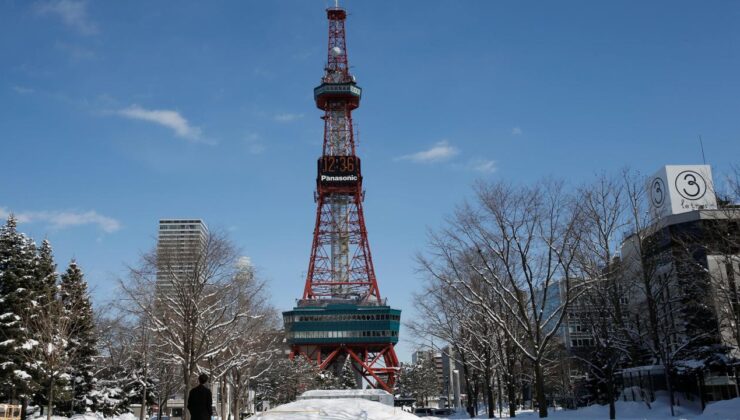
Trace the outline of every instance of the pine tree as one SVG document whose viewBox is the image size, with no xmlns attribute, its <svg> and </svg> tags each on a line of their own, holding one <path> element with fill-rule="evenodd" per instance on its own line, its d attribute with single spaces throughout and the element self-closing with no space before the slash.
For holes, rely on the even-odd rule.
<svg viewBox="0 0 740 420">
<path fill-rule="evenodd" d="M 31 305 L 34 270 L 35 246 L 31 240 L 17 230 L 17 220 L 11 215 L 4 226 L 0 229 L 0 399 L 8 400 L 12 399 L 22 401 L 24 410 L 34 384 L 22 356 L 23 349 L 31 344 L 28 330 L 24 326 L 24 319 Z"/>
<path fill-rule="evenodd" d="M 48 319 L 48 315 L 43 312 L 51 310 L 57 295 L 57 284 L 58 276 L 53 258 L 52 248 L 48 240 L 44 240 L 35 257 L 33 282 L 30 287 L 31 291 L 31 307 L 28 316 L 32 318 L 39 317 L 39 323 L 30 318 L 26 323 L 30 335 L 35 342 L 43 343 L 49 340 L 43 336 L 46 325 L 43 325 L 43 319 Z M 42 407 L 47 407 L 48 403 L 47 397 L 49 393 L 48 366 L 41 366 L 42 361 L 36 360 L 36 365 L 31 373 L 38 386 L 33 398 L 33 404 Z M 33 349 L 28 349 L 26 353 L 33 353 Z"/>
<path fill-rule="evenodd" d="M 352 361 L 350 356 L 347 356 L 343 365 L 337 377 L 337 385 L 336 389 L 357 389 L 358 386 L 355 374 L 352 365 Z"/>
<path fill-rule="evenodd" d="M 394 395 L 406 398 L 413 396 L 414 393 L 413 388 L 413 372 L 412 367 L 410 364 L 402 362 L 399 368 L 398 375 L 394 390 Z"/>
<path fill-rule="evenodd" d="M 38 306 L 43 306 L 50 298 L 54 298 L 56 294 L 58 275 L 56 271 L 56 265 L 53 259 L 53 254 L 51 245 L 49 241 L 45 239 L 39 249 L 36 257 L 34 283 L 34 291 L 36 295 L 35 299 Z"/>
<path fill-rule="evenodd" d="M 69 373 L 72 389 L 73 398 L 71 402 L 71 410 L 76 413 L 85 413 L 92 404 L 91 394 L 94 386 L 94 358 L 97 354 L 97 343 L 92 306 L 83 274 L 74 259 L 61 277 L 60 294 L 61 300 L 65 308 L 66 316 L 73 317 L 75 321 L 68 345 L 69 353 L 73 355 L 70 365 Z"/>
<path fill-rule="evenodd" d="M 327 370 L 323 370 L 318 373 L 315 383 L 315 388 L 323 390 L 331 389 L 335 389 L 337 384 L 337 379 L 331 371 Z"/>
</svg>

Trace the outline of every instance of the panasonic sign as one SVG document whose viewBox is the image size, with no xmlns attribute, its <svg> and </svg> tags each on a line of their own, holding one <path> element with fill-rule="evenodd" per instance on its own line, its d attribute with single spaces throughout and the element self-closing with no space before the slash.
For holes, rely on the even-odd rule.
<svg viewBox="0 0 740 420">
<path fill-rule="evenodd" d="M 320 177 L 320 181 L 323 182 L 354 182 L 358 180 L 358 177 L 355 175 L 339 176 L 335 176 L 323 175 L 323 173 Z"/>
</svg>

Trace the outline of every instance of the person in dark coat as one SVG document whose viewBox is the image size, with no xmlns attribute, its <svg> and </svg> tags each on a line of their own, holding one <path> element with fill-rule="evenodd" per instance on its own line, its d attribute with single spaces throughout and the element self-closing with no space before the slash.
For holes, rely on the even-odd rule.
<svg viewBox="0 0 740 420">
<path fill-rule="evenodd" d="M 189 393 L 187 408 L 190 413 L 190 420 L 210 420 L 213 413 L 212 402 L 212 395 L 210 390 L 205 385 L 209 380 L 208 375 L 202 374 L 198 377 L 199 385 L 191 389 Z"/>
</svg>

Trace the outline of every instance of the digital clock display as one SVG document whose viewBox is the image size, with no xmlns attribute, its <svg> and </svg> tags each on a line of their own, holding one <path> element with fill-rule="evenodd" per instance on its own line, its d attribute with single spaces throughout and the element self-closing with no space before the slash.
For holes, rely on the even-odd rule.
<svg viewBox="0 0 740 420">
<path fill-rule="evenodd" d="M 347 186 L 357 184 L 361 178 L 360 165 L 360 159 L 355 156 L 322 156 L 318 161 L 318 173 L 317 182 L 322 185 L 329 186 Z"/>
</svg>

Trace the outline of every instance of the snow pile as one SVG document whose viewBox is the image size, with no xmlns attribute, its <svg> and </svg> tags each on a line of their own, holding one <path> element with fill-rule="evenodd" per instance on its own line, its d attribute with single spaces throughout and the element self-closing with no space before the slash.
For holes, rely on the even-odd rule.
<svg viewBox="0 0 740 420">
<path fill-rule="evenodd" d="M 716 420 L 727 419 L 735 419 L 740 418 L 740 398 L 734 398 L 736 399 L 713 402 L 708 404 L 701 416 L 698 416 L 699 419 L 712 419 Z"/>
<path fill-rule="evenodd" d="M 616 414 L 617 418 L 626 419 L 668 419 L 672 418 L 667 395 L 661 395 L 659 392 L 657 398 L 649 407 L 645 402 L 633 401 L 620 401 L 616 402 Z M 600 405 L 596 404 L 577 410 L 564 410 L 554 413 L 554 417 L 569 418 L 569 417 L 584 418 L 609 418 L 609 409 L 608 405 Z M 693 418 L 701 413 L 700 402 L 681 401 L 682 406 L 674 406 L 675 416 L 679 418 Z"/>
<path fill-rule="evenodd" d="M 399 407 L 392 407 L 376 402 L 353 398 L 339 398 L 337 399 L 305 399 L 282 405 L 268 411 L 257 414 L 254 419 L 269 420 L 275 419 L 300 420 L 328 419 L 335 420 L 411 420 L 419 418 L 412 414 L 405 412 Z"/>
<path fill-rule="evenodd" d="M 317 397 L 338 397 L 343 396 L 349 398 L 360 398 L 366 396 L 381 396 L 390 395 L 387 391 L 375 389 L 345 389 L 341 390 L 310 390 L 301 394 L 300 398 L 305 399 L 309 399 Z"/>
<path fill-rule="evenodd" d="M 75 415 L 70 418 L 61 416 L 52 416 L 51 419 L 54 420 L 117 420 L 138 420 L 138 417 L 131 413 L 125 413 L 119 416 L 109 417 L 105 417 L 101 414 L 97 413 L 88 413 L 84 414 L 79 414 Z M 43 416 L 40 418 L 44 419 L 47 417 Z"/>
</svg>

